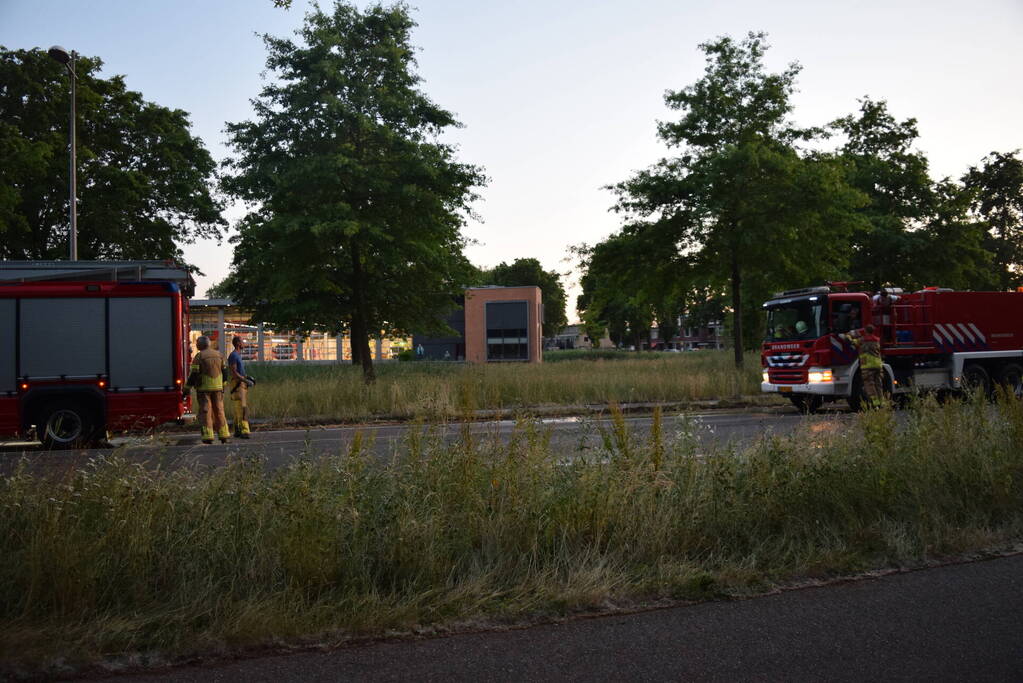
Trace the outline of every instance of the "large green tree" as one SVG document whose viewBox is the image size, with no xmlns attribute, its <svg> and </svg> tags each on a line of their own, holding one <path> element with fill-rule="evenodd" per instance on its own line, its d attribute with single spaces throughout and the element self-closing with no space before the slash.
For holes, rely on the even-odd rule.
<svg viewBox="0 0 1023 683">
<path fill-rule="evenodd" d="M 477 188 L 486 180 L 478 168 L 456 161 L 453 147 L 439 140 L 442 132 L 459 124 L 451 113 L 434 104 L 420 88 L 411 36 L 414 24 L 405 5 L 358 7 L 339 1 L 329 13 L 316 6 L 308 15 L 295 40 L 265 36 L 271 78 L 255 102 L 256 120 L 228 124 L 229 141 L 237 155 L 229 161 L 225 189 L 252 207 L 240 222 L 228 292 L 267 322 L 298 329 L 348 330 L 352 338 L 353 360 L 362 365 L 367 383 L 375 378 L 367 347 L 371 334 L 436 330 L 463 285 L 472 278 L 472 267 L 462 254 L 465 240 L 461 232 Z"/>
<path fill-rule="evenodd" d="M 693 85 L 665 95 L 667 106 L 681 114 L 678 120 L 658 124 L 659 137 L 675 154 L 612 188 L 618 195 L 617 210 L 659 226 L 665 240 L 692 264 L 693 272 L 702 274 L 705 285 L 727 284 L 730 296 L 735 363 L 741 367 L 744 348 L 754 337 L 742 329 L 759 315 L 759 306 L 747 307 L 746 298 L 766 296 L 772 286 L 804 284 L 825 279 L 845 267 L 845 241 L 861 222 L 854 212 L 864 198 L 846 183 L 841 160 L 830 155 L 805 153 L 797 143 L 814 137 L 820 131 L 798 128 L 789 120 L 791 98 L 799 68 L 795 63 L 780 73 L 767 73 L 762 62 L 767 47 L 764 34 L 750 34 L 739 42 L 727 36 L 700 46 L 708 59 L 704 75 Z"/>
<path fill-rule="evenodd" d="M 648 272 L 644 266 L 650 263 L 643 252 L 645 227 L 637 223 L 591 247 L 583 246 L 575 248 L 583 274 L 580 283 L 582 292 L 577 299 L 577 310 L 591 339 L 600 340 L 606 330 L 612 342 L 618 345 L 630 343 L 639 351 L 643 341 L 648 340 L 651 326 L 657 315 L 655 301 L 647 297 L 643 279 Z"/>
<path fill-rule="evenodd" d="M 968 192 L 963 186 L 947 180 L 936 183 L 930 178 L 927 157 L 914 146 L 919 136 L 916 119 L 897 120 L 889 111 L 886 102 L 862 98 L 858 114 L 841 118 L 830 125 L 846 139 L 839 152 L 846 161 L 847 180 L 869 199 L 859 211 L 865 221 L 864 228 L 853 235 L 849 248 L 850 253 L 849 276 L 874 288 L 890 283 L 910 288 L 933 284 L 962 288 L 983 288 L 992 286 L 993 276 L 991 260 L 984 243 L 984 226 L 969 215 L 970 202 Z"/>
<path fill-rule="evenodd" d="M 982 160 L 981 164 L 970 168 L 962 180 L 970 196 L 971 208 L 980 219 L 984 221 L 988 232 L 985 237 L 985 243 L 993 257 L 996 270 L 996 286 L 1005 289 L 1023 284 L 1023 210 L 1023 163 L 1018 150 L 1010 153 L 993 152 Z"/>
<path fill-rule="evenodd" d="M 923 245 L 923 234 L 910 229 L 922 225 L 935 206 L 936 198 L 928 172 L 927 158 L 913 146 L 918 136 L 917 123 L 913 117 L 900 122 L 889 113 L 886 102 L 863 98 L 858 115 L 844 116 L 830 125 L 846 139 L 839 151 L 849 163 L 846 167 L 848 181 L 866 195 L 868 201 L 859 211 L 866 221 L 863 231 L 853 236 L 849 268 L 851 277 L 876 288 L 887 282 L 895 283 L 903 280 Z"/>
<path fill-rule="evenodd" d="M 202 237 L 219 237 L 225 224 L 220 214 L 222 205 L 209 191 L 217 167 L 200 140 L 191 134 L 187 112 L 144 101 L 142 94 L 127 89 L 123 77 L 99 78 L 102 61 L 94 57 L 79 57 L 75 64 L 77 76 L 77 122 L 78 254 L 81 259 L 134 259 L 181 258 L 180 245 Z M 50 259 L 67 257 L 69 233 L 68 146 L 69 77 L 64 67 L 40 50 L 0 50 L 0 206 L 0 259 Z"/>
<path fill-rule="evenodd" d="M 515 286 L 537 286 L 541 290 L 544 314 L 543 327 L 543 335 L 549 337 L 557 335 L 567 324 L 566 307 L 566 295 L 560 274 L 555 271 L 545 271 L 539 261 L 534 258 L 519 258 L 510 264 L 503 262 L 490 269 L 483 269 L 480 274 L 480 283 L 486 285 Z"/>
</svg>

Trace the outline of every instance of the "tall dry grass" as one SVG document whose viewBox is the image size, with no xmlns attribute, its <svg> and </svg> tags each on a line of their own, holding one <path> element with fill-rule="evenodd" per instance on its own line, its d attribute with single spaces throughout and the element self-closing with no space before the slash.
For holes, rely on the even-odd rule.
<svg viewBox="0 0 1023 683">
<path fill-rule="evenodd" d="M 350 365 L 285 366 L 273 365 L 253 366 L 251 371 L 261 382 L 249 395 L 253 415 L 262 419 L 315 419 L 358 420 L 377 416 L 432 419 L 460 416 L 475 410 L 515 410 L 533 406 L 655 402 L 680 402 L 733 397 L 759 393 L 759 358 L 749 353 L 745 369 L 737 371 L 728 352 L 703 351 L 683 354 L 618 354 L 623 360 L 571 360 L 539 364 L 504 363 L 477 365 L 446 363 L 394 363 L 378 365 L 378 382 L 367 387 L 361 380 L 361 369 Z"/>
<path fill-rule="evenodd" d="M 118 458 L 99 459 L 60 482 L 22 470 L 0 483 L 0 661 L 38 670 L 59 659 L 73 663 L 140 652 L 167 656 L 308 638 L 338 639 L 396 629 L 541 613 L 558 614 L 619 601 L 741 594 L 799 577 L 817 577 L 901 564 L 1018 539 L 1023 529 L 1023 409 L 1020 402 L 939 405 L 928 401 L 911 409 L 901 425 L 889 411 L 863 413 L 850 429 L 835 430 L 830 422 L 809 419 L 792 437 L 770 437 L 748 446 L 705 451 L 690 419 L 666 432 L 658 412 L 652 433 L 639 439 L 619 413 L 608 428 L 600 428 L 600 448 L 554 453 L 546 430 L 522 421 L 509 442 L 481 439 L 467 430 L 457 444 L 447 446 L 428 429 L 414 431 L 387 462 L 375 461 L 358 439 L 348 452 L 267 472 L 259 458 L 236 459 L 216 470 L 153 471 Z"/>
</svg>

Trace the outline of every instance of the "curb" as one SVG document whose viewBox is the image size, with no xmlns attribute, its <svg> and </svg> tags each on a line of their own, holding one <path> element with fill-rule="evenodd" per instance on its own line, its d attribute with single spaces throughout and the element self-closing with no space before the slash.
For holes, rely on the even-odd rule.
<svg viewBox="0 0 1023 683">
<path fill-rule="evenodd" d="M 430 420 L 431 422 L 512 419 L 527 417 L 581 417 L 610 413 L 614 404 L 577 404 L 573 405 L 546 405 L 474 410 L 465 414 Z M 625 415 L 651 414 L 657 407 L 666 412 L 760 409 L 770 410 L 788 406 L 787 402 L 766 401 L 759 395 L 723 399 L 665 402 L 642 402 L 617 404 L 618 409 Z M 300 429 L 309 427 L 348 426 L 413 423 L 421 418 L 404 415 L 374 415 L 358 420 L 344 420 L 326 417 L 292 418 L 253 418 L 249 420 L 251 426 L 272 429 Z M 192 432 L 194 425 L 164 427 L 159 433 Z"/>
</svg>

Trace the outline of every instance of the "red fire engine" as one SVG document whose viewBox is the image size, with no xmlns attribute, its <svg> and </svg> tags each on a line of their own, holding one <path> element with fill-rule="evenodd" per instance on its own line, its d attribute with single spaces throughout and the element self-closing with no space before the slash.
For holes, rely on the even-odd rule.
<svg viewBox="0 0 1023 683">
<path fill-rule="evenodd" d="M 153 261 L 109 262 L 73 261 L 0 261 L 0 437 L 35 437 L 52 449 L 83 446 L 101 439 L 106 431 L 143 429 L 183 418 L 190 405 L 182 393 L 189 365 L 188 302 L 195 285 L 188 272 L 172 262 Z"/>
<path fill-rule="evenodd" d="M 885 390 L 894 396 L 920 391 L 949 391 L 975 388 L 989 393 L 997 383 L 1005 386 L 1019 397 L 1023 392 L 1023 292 L 972 292 L 933 287 L 910 293 L 894 288 L 885 289 L 886 298 L 847 290 L 850 283 L 831 283 L 827 286 L 784 291 L 763 304 L 769 328 L 762 347 L 763 391 L 785 394 L 798 409 L 811 413 L 825 401 L 846 400 L 856 410 L 863 400 L 857 351 L 841 334 L 873 323 L 882 342 Z"/>
</svg>

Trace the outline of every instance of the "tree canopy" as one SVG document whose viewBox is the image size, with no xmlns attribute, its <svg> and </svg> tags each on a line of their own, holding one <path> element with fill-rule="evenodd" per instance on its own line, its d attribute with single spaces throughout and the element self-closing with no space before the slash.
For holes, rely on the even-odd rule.
<svg viewBox="0 0 1023 683">
<path fill-rule="evenodd" d="M 644 298 L 642 285 L 637 276 L 641 276 L 643 265 L 650 262 L 636 252 L 640 242 L 623 231 L 591 247 L 581 247 L 577 251 L 582 260 L 584 271 L 580 284 L 583 291 L 577 299 L 577 307 L 588 336 L 593 340 L 602 339 L 605 328 L 611 341 L 616 345 L 630 343 L 639 351 L 643 340 L 648 339 L 650 328 L 654 318 L 653 305 Z"/>
<path fill-rule="evenodd" d="M 846 183 L 841 160 L 832 155 L 804 152 L 796 144 L 819 135 L 818 130 L 798 128 L 788 119 L 798 66 L 794 64 L 779 74 L 767 73 L 762 62 L 767 47 L 764 35 L 752 33 L 740 42 L 726 36 L 700 46 L 708 60 L 704 76 L 691 86 L 665 95 L 666 105 L 681 114 L 679 120 L 659 123 L 657 132 L 664 143 L 678 153 L 610 188 L 619 196 L 616 209 L 631 218 L 620 238 L 633 239 L 651 231 L 674 252 L 665 256 L 671 264 L 685 265 L 687 280 L 713 286 L 727 285 L 730 295 L 735 362 L 741 366 L 744 344 L 743 322 L 758 315 L 743 304 L 746 297 L 759 297 L 785 278 L 811 279 L 830 274 L 845 266 L 844 240 L 860 225 L 855 210 L 865 199 Z"/>
<path fill-rule="evenodd" d="M 217 167 L 200 140 L 191 134 L 188 113 L 144 101 L 142 94 L 127 89 L 123 77 L 99 78 L 102 61 L 92 56 L 77 58 L 77 136 L 78 252 L 81 259 L 182 259 L 180 245 L 202 237 L 219 237 L 226 224 L 220 214 L 223 205 L 210 191 Z M 67 257 L 69 232 L 68 149 L 69 76 L 65 68 L 40 50 L 0 50 L 0 156 L 4 160 L 0 167 L 0 259 L 50 259 Z"/>
<path fill-rule="evenodd" d="M 1004 289 L 1023 285 L 1023 162 L 1017 150 L 1010 153 L 993 152 L 984 158 L 978 166 L 970 168 L 962 179 L 973 215 L 983 222 L 985 230 L 984 246 L 992 256 L 995 272 L 996 287 Z"/>
<path fill-rule="evenodd" d="M 224 289 L 236 300 L 252 307 L 261 320 L 296 329 L 348 330 L 352 339 L 353 361 L 361 363 L 368 382 L 374 378 L 371 356 L 367 351 L 370 334 L 436 330 L 464 284 L 472 279 L 472 269 L 462 252 L 465 242 L 461 231 L 484 176 L 479 168 L 456 161 L 454 148 L 439 139 L 444 130 L 459 125 L 452 114 L 433 103 L 420 88 L 410 35 L 415 25 L 404 5 L 372 6 L 364 11 L 341 1 L 328 13 L 316 6 L 307 16 L 295 40 L 264 36 L 271 78 L 255 102 L 256 120 L 227 125 L 234 156 L 228 163 L 224 189 L 248 203 L 250 211 L 238 224 L 232 272 Z"/>
<path fill-rule="evenodd" d="M 938 283 L 953 287 L 992 286 L 991 260 L 984 247 L 984 225 L 968 217 L 969 201 L 963 187 L 949 181 L 935 182 L 930 178 L 927 157 L 914 147 L 919 134 L 915 118 L 898 121 L 889 113 L 886 102 L 863 97 L 858 115 L 845 116 L 832 123 L 831 127 L 846 138 L 839 152 L 846 161 L 846 180 L 868 198 L 858 212 L 865 222 L 862 230 L 853 235 L 850 245 L 849 277 L 874 289 L 895 281 L 908 288 Z"/>
<path fill-rule="evenodd" d="M 480 284 L 507 286 L 537 286 L 541 290 L 544 314 L 543 327 L 543 335 L 549 337 L 557 335 L 567 324 L 566 307 L 566 293 L 561 280 L 561 275 L 555 271 L 545 271 L 539 261 L 534 258 L 520 258 L 509 264 L 503 262 L 490 269 L 482 269 L 480 275 Z"/>
</svg>

